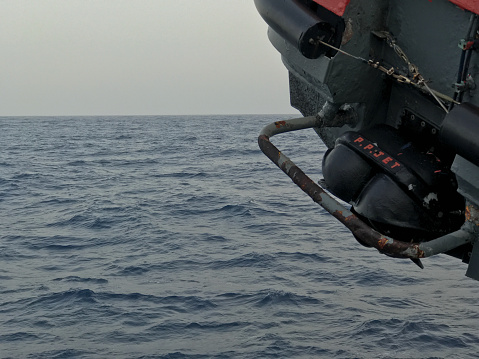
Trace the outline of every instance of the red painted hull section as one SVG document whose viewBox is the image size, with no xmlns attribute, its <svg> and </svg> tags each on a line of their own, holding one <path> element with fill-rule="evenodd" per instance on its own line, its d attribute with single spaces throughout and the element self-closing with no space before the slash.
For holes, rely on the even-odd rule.
<svg viewBox="0 0 479 359">
<path fill-rule="evenodd" d="M 346 8 L 350 2 L 350 0 L 313 0 L 313 1 L 340 16 L 343 16 L 344 12 L 345 12 Z M 448 0 L 455 4 L 463 9 L 468 10 L 474 13 L 479 14 L 479 0 Z"/>
<path fill-rule="evenodd" d="M 464 9 L 468 10 L 474 13 L 479 14 L 479 1 L 477 0 L 449 0 L 453 3 Z"/>
<path fill-rule="evenodd" d="M 350 2 L 350 0 L 312 0 L 315 2 L 338 15 L 341 16 L 343 15 L 346 9 L 346 8 Z"/>
</svg>

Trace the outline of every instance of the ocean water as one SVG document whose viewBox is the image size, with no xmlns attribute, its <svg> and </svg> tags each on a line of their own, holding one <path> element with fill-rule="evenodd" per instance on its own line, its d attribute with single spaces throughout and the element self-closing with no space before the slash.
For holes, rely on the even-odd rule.
<svg viewBox="0 0 479 359">
<path fill-rule="evenodd" d="M 479 351 L 479 283 L 465 277 L 466 264 L 445 255 L 424 260 L 424 271 L 409 261 L 389 258 L 358 244 L 340 224 L 315 204 L 258 150 L 256 138 L 263 125 L 290 116 L 245 116 L 52 117 L 0 118 L 0 358 L 418 358 L 476 358 Z M 320 164 L 324 148 L 312 130 L 274 137 L 273 141 L 314 179 L 321 178 Z"/>
</svg>

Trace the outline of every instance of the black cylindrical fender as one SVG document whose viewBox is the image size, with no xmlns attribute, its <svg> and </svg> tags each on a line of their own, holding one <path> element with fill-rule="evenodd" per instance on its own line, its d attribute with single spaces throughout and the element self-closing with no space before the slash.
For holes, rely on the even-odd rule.
<svg viewBox="0 0 479 359">
<path fill-rule="evenodd" d="M 319 40 L 336 45 L 338 36 L 342 36 L 342 34 L 338 34 L 337 26 L 319 17 L 319 15 L 297 0 L 254 0 L 258 11 L 268 25 L 276 32 L 299 50 L 305 58 L 315 59 L 331 50 L 327 47 L 321 44 L 316 40 Z"/>
<path fill-rule="evenodd" d="M 459 105 L 455 105 L 449 114 L 447 114 L 441 127 L 440 132 L 440 141 L 452 150 L 457 154 L 471 162 L 479 166 L 479 108 L 469 103 L 463 103 Z"/>
</svg>

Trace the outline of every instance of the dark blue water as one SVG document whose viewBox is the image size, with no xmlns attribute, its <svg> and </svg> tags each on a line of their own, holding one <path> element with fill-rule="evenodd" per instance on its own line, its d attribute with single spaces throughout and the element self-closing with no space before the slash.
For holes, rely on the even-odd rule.
<svg viewBox="0 0 479 359">
<path fill-rule="evenodd" d="M 0 118 L 0 358 L 440 358 L 475 358 L 479 350 L 479 283 L 464 277 L 466 266 L 456 259 L 441 255 L 424 261 L 424 271 L 407 260 L 394 260 L 358 245 L 349 233 L 315 204 L 260 152 L 255 139 L 262 126 L 287 116 L 266 116 L 156 117 Z M 314 132 L 305 131 L 292 135 L 283 135 L 274 141 L 315 179 L 319 179 L 322 148 Z"/>
</svg>

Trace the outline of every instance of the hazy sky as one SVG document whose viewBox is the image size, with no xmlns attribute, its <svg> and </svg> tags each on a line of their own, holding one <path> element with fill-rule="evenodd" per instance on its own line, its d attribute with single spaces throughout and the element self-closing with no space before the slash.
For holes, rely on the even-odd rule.
<svg viewBox="0 0 479 359">
<path fill-rule="evenodd" d="M 298 113 L 289 106 L 288 77 L 279 55 L 267 39 L 267 26 L 256 11 L 253 0 L 0 0 L 0 115 L 61 115 L 198 114 Z"/>
</svg>

